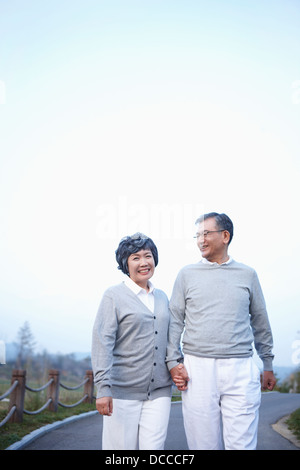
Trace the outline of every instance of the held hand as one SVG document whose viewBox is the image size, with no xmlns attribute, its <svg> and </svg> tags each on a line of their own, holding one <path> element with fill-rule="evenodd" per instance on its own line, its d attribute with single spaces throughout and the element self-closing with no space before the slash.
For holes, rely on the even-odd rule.
<svg viewBox="0 0 300 470">
<path fill-rule="evenodd" d="M 96 399 L 96 408 L 98 412 L 102 415 L 104 415 L 111 416 L 113 411 L 113 406 L 112 397 L 104 397 Z"/>
<path fill-rule="evenodd" d="M 180 364 L 177 366 L 173 367 L 170 371 L 172 378 L 173 381 L 179 390 L 182 391 L 187 390 L 187 384 L 189 380 L 188 374 L 184 365 L 185 364 Z"/>
<path fill-rule="evenodd" d="M 268 389 L 268 390 L 272 391 L 276 384 L 276 379 L 273 373 L 273 371 L 265 371 L 263 372 L 262 385 L 262 389 L 264 390 Z"/>
</svg>

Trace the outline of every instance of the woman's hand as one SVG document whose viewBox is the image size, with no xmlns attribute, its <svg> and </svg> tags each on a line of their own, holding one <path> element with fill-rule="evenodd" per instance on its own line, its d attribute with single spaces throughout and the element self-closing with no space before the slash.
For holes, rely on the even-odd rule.
<svg viewBox="0 0 300 470">
<path fill-rule="evenodd" d="M 96 408 L 98 412 L 102 415 L 104 415 L 111 416 L 113 411 L 113 404 L 112 397 L 104 397 L 96 399 Z"/>
</svg>

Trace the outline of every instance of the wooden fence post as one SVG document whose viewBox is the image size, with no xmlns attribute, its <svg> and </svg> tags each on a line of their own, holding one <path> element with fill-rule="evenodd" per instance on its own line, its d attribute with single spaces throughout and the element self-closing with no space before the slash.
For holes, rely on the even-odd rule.
<svg viewBox="0 0 300 470">
<path fill-rule="evenodd" d="M 17 379 L 18 384 L 15 388 L 10 395 L 9 411 L 13 406 L 17 406 L 16 407 L 15 411 L 9 421 L 13 423 L 19 423 L 23 421 L 24 399 L 25 395 L 26 375 L 26 370 L 18 370 L 13 370 L 11 384 L 13 384 Z"/>
<path fill-rule="evenodd" d="M 57 370 L 49 370 L 48 379 L 48 380 L 53 379 L 52 383 L 48 386 L 47 393 L 47 399 L 51 398 L 52 400 L 48 406 L 49 411 L 57 412 L 58 407 L 59 389 L 60 372 Z"/>
<path fill-rule="evenodd" d="M 85 394 L 89 395 L 85 398 L 84 403 L 92 403 L 93 401 L 94 384 L 93 375 L 93 371 L 91 370 L 87 370 L 86 373 L 85 379 L 90 379 L 85 383 L 84 388 L 84 394 Z"/>
</svg>

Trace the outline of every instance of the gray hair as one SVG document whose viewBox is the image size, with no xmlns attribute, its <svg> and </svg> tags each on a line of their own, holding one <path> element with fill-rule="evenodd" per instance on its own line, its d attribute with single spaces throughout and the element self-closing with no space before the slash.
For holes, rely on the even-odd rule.
<svg viewBox="0 0 300 470">
<path fill-rule="evenodd" d="M 233 237 L 233 224 L 231 220 L 227 215 L 223 213 L 221 214 L 215 212 L 212 212 L 204 214 L 197 219 L 195 223 L 196 225 L 210 218 L 214 218 L 219 229 L 228 231 L 230 235 L 229 244 L 228 242 L 229 245 Z"/>
</svg>

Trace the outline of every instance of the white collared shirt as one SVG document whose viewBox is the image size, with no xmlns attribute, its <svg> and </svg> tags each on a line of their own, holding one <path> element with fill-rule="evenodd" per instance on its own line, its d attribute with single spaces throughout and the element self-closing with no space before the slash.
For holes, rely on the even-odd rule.
<svg viewBox="0 0 300 470">
<path fill-rule="evenodd" d="M 211 262 L 205 258 L 202 258 L 201 260 L 204 264 L 208 264 L 212 265 L 214 264 L 218 264 L 220 263 L 212 262 Z M 226 264 L 230 264 L 233 260 L 229 255 L 229 259 L 226 262 L 222 263 L 221 264 L 221 265 Z"/>
<path fill-rule="evenodd" d="M 151 312 L 154 312 L 154 294 L 153 292 L 155 288 L 154 287 L 152 283 L 148 280 L 148 284 L 149 290 L 148 292 L 143 288 L 139 286 L 128 276 L 127 276 L 124 282 L 126 286 L 134 292 L 144 304 Z"/>
</svg>

